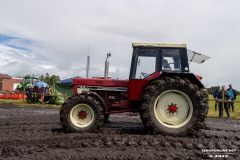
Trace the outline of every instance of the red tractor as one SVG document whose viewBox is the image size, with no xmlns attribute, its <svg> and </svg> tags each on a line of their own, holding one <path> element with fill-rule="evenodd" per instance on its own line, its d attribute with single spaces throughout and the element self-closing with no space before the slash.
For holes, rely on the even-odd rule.
<svg viewBox="0 0 240 160">
<path fill-rule="evenodd" d="M 133 49 L 132 61 L 130 71 L 129 80 L 117 80 L 108 78 L 108 68 L 109 62 L 108 58 L 110 55 L 109 53 L 106 60 L 104 78 L 95 79 L 77 78 L 73 79 L 74 89 L 75 96 L 69 97 L 63 105 L 60 114 L 60 120 L 63 127 L 66 132 L 86 132 L 98 130 L 108 118 L 110 114 L 126 112 L 138 112 L 144 125 L 151 134 L 164 134 L 173 135 L 194 134 L 201 129 L 203 122 L 207 115 L 208 103 L 203 91 L 204 86 L 200 81 L 201 77 L 193 74 L 189 72 L 189 61 L 195 61 L 201 63 L 208 59 L 208 57 L 195 52 L 187 50 L 186 45 L 182 44 L 150 43 L 132 43 Z"/>
</svg>

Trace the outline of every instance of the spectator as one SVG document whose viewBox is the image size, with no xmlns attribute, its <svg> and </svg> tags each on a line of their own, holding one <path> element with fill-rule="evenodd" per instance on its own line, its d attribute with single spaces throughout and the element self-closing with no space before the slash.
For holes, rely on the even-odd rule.
<svg viewBox="0 0 240 160">
<path fill-rule="evenodd" d="M 213 96 L 215 99 L 217 98 L 220 91 L 220 86 L 218 86 L 215 91 L 214 90 Z M 215 110 L 217 110 L 218 102 L 216 99 L 215 103 Z"/>
<path fill-rule="evenodd" d="M 221 99 L 223 101 L 219 101 L 219 118 L 222 118 L 223 116 L 223 106 L 227 114 L 228 118 L 230 117 L 228 107 L 228 102 L 225 101 L 231 101 L 231 98 L 228 91 L 227 91 L 225 86 L 223 84 L 222 89 L 219 93 L 217 99 Z"/>
<path fill-rule="evenodd" d="M 233 89 L 231 84 L 229 84 L 229 88 L 227 90 L 229 93 L 231 97 L 231 100 L 233 101 L 229 102 L 229 111 L 230 109 L 230 105 L 232 108 L 233 113 L 234 111 L 234 100 L 235 100 L 237 95 L 237 91 L 234 89 Z"/>
<path fill-rule="evenodd" d="M 31 85 L 30 84 L 26 90 L 27 98 L 27 103 L 33 103 L 33 90 Z"/>
<path fill-rule="evenodd" d="M 42 84 L 40 89 L 40 93 L 43 94 L 45 93 L 45 89 L 44 84 Z"/>
<path fill-rule="evenodd" d="M 52 91 L 51 89 L 47 84 L 45 91 L 45 93 L 43 94 L 47 95 L 51 95 Z M 49 99 L 52 97 L 50 96 L 44 96 L 44 102 L 49 101 Z"/>
<path fill-rule="evenodd" d="M 34 100 L 32 101 L 38 103 L 39 101 L 39 97 L 40 89 L 38 85 L 37 84 L 36 82 L 33 89 L 34 96 Z"/>
<path fill-rule="evenodd" d="M 43 98 L 45 91 L 45 89 L 44 84 L 41 84 L 40 93 L 41 93 L 40 97 L 41 101 L 42 104 L 43 102 Z"/>
<path fill-rule="evenodd" d="M 52 94 L 52 89 L 48 86 L 50 85 L 47 85 L 45 90 L 45 94 Z"/>
</svg>

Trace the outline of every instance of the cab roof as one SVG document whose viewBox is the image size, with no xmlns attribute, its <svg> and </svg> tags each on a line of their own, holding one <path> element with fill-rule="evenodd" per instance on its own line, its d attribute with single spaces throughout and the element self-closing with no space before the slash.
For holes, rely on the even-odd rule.
<svg viewBox="0 0 240 160">
<path fill-rule="evenodd" d="M 131 44 L 133 45 L 131 46 L 136 47 L 173 47 L 182 48 L 186 48 L 186 44 L 180 43 L 164 43 L 148 42 L 135 42 Z"/>
</svg>

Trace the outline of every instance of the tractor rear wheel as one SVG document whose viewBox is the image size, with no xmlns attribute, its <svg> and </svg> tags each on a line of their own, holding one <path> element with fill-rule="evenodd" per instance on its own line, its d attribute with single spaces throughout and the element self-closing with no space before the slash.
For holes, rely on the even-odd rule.
<svg viewBox="0 0 240 160">
<path fill-rule="evenodd" d="M 161 133 L 171 135 L 177 135 L 194 134 L 202 127 L 202 123 L 206 117 L 207 113 L 206 109 L 207 105 L 207 102 L 203 95 L 202 91 L 198 89 L 197 85 L 193 84 L 187 79 L 182 79 L 178 77 L 171 78 L 167 77 L 163 79 L 155 80 L 147 87 L 146 87 L 142 96 L 142 101 L 140 111 L 141 118 L 144 124 L 149 130 L 153 134 L 157 134 Z"/>
<path fill-rule="evenodd" d="M 86 94 L 77 94 L 79 95 L 75 95 L 72 97 L 68 98 L 66 102 L 64 103 L 60 112 L 60 120 L 62 125 L 66 132 L 87 132 L 94 131 L 100 128 L 104 122 L 104 118 L 103 109 L 99 101 L 96 100 L 93 96 Z"/>
</svg>

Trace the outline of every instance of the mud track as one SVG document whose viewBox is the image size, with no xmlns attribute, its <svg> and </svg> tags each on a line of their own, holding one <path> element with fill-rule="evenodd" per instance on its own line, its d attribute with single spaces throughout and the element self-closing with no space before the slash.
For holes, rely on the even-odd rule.
<svg viewBox="0 0 240 160">
<path fill-rule="evenodd" d="M 148 135 L 141 122 L 139 116 L 130 116 L 126 114 L 121 114 L 111 115 L 109 119 L 111 123 L 106 123 L 102 129 L 96 133 L 86 133 L 82 134 L 72 133 L 67 134 L 63 132 L 62 128 L 59 124 L 59 109 L 53 109 L 7 108 L 5 107 L 0 107 L 0 159 L 39 159 L 43 160 L 56 159 L 116 159 L 162 159 L 166 160 L 175 159 L 215 159 L 216 155 L 226 157 L 221 159 L 240 159 L 239 151 L 240 149 L 240 121 L 225 119 L 207 119 L 207 124 L 212 128 L 209 130 L 205 130 L 193 137 L 174 137 L 163 135 Z M 228 152 L 220 153 L 216 152 L 208 153 L 204 153 L 202 149 L 223 150 L 228 149 Z"/>
</svg>

